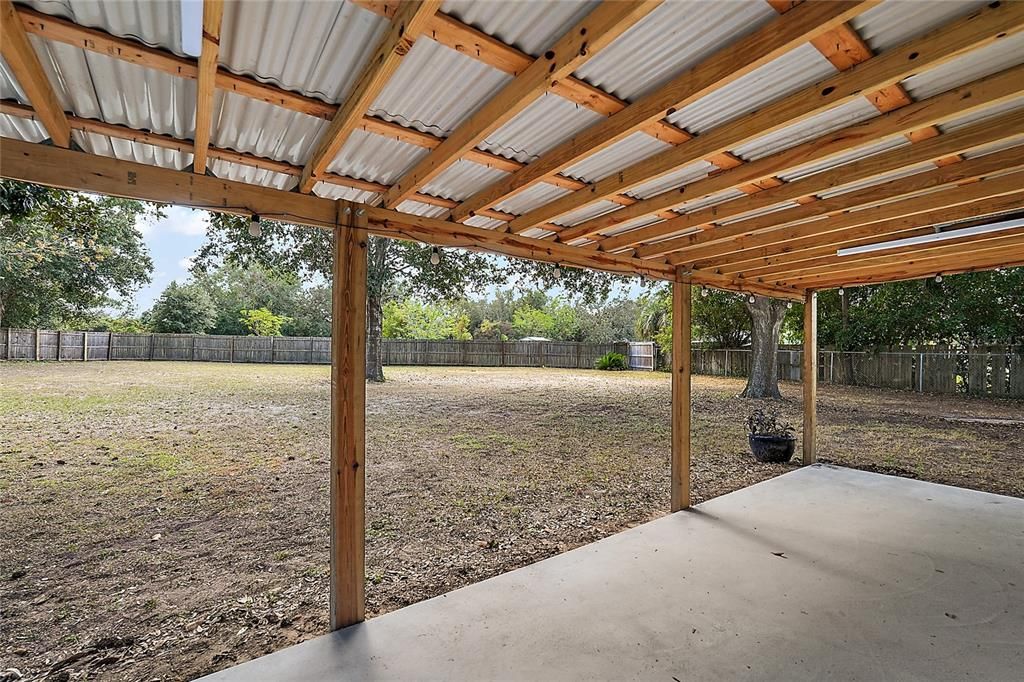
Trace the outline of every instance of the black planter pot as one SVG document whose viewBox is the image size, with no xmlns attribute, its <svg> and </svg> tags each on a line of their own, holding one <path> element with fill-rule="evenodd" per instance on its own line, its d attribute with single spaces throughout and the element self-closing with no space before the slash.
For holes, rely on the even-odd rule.
<svg viewBox="0 0 1024 682">
<path fill-rule="evenodd" d="M 772 463 L 784 463 L 790 461 L 794 453 L 796 440 L 792 435 L 783 436 L 749 435 L 748 439 L 754 458 L 761 462 Z"/>
</svg>

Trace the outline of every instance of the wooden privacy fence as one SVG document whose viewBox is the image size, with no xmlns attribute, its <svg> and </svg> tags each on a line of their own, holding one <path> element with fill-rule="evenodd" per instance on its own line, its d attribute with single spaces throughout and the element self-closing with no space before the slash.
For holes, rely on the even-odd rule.
<svg viewBox="0 0 1024 682">
<path fill-rule="evenodd" d="M 0 359 L 81 361 L 116 360 L 166 360 L 210 362 L 318 364 L 329 364 L 331 360 L 331 339 L 324 337 L 271 337 L 174 334 L 149 334 L 11 329 L 0 329 Z M 440 365 L 593 368 L 597 359 L 611 351 L 627 354 L 629 344 L 624 342 L 604 344 L 550 341 L 461 341 L 447 340 L 425 341 L 384 339 L 382 343 L 382 360 L 385 365 Z"/>
<path fill-rule="evenodd" d="M 890 349 L 878 352 L 851 352 L 819 350 L 819 382 L 916 391 L 926 393 L 963 393 L 980 396 L 1024 398 L 1024 346 L 991 345 L 972 349 L 930 348 L 926 350 L 910 349 Z M 749 374 L 751 358 L 749 349 L 709 349 L 693 348 L 693 374 L 745 377 Z M 802 372 L 802 350 L 783 346 L 779 351 L 777 360 L 780 380 L 800 381 Z"/>
</svg>

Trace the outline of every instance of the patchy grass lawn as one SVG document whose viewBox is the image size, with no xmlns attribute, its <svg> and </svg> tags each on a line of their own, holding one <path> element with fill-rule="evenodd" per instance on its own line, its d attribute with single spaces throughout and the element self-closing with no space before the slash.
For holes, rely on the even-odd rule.
<svg viewBox="0 0 1024 682">
<path fill-rule="evenodd" d="M 326 631 L 329 379 L 327 367 L 120 362 L 116 363 L 0 364 L 0 668 L 16 667 L 29 677 L 76 679 L 177 680 L 216 670 Z M 379 614 L 575 547 L 664 513 L 668 505 L 669 380 L 666 374 L 521 369 L 389 368 L 389 383 L 369 387 L 367 403 L 367 594 L 370 615 Z M 1024 497 L 1024 404 L 821 386 L 819 416 L 820 457 L 824 461 Z M 694 493 L 697 502 L 788 471 L 792 465 L 756 465 L 748 454 L 742 422 L 753 403 L 734 397 L 743 386 L 739 380 L 697 377 L 694 386 Z M 785 385 L 783 411 L 799 425 L 799 385 Z"/>
</svg>

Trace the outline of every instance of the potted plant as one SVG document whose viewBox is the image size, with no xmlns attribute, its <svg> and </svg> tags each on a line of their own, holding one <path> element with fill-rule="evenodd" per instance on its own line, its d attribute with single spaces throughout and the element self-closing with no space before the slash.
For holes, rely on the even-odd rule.
<svg viewBox="0 0 1024 682">
<path fill-rule="evenodd" d="M 748 439 L 754 457 L 760 462 L 777 463 L 784 463 L 789 461 L 794 454 L 796 439 L 794 435 L 794 429 L 787 423 L 781 420 L 775 411 L 758 408 L 746 420 Z"/>
</svg>

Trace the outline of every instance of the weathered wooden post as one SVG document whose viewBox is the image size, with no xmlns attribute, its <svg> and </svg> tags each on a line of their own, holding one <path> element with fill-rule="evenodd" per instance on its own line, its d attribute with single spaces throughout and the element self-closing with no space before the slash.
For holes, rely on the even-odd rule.
<svg viewBox="0 0 1024 682">
<path fill-rule="evenodd" d="M 57 333 L 56 350 L 56 359 L 58 362 L 61 361 L 62 348 L 62 331 L 58 329 Z M 38 344 L 39 336 L 38 331 L 37 329 L 36 340 L 37 344 L 36 357 L 37 361 L 39 358 Z"/>
<path fill-rule="evenodd" d="M 816 411 L 817 377 L 818 360 L 817 355 L 817 299 L 816 292 L 808 290 L 805 295 L 804 316 L 804 341 L 802 375 L 804 420 L 803 425 L 803 465 L 813 464 L 816 460 Z"/>
<path fill-rule="evenodd" d="M 84 362 L 88 361 L 88 332 L 83 330 L 82 335 L 82 361 Z"/>
<path fill-rule="evenodd" d="M 672 390 L 671 511 L 675 512 L 690 507 L 691 405 L 691 305 L 691 284 L 676 281 L 672 285 L 673 338 L 672 355 Z"/>
<path fill-rule="evenodd" d="M 365 479 L 364 475 L 366 346 L 365 329 L 366 319 L 367 217 L 363 208 L 350 202 L 338 201 L 333 250 L 331 403 L 331 506 L 330 627 L 335 630 L 364 620 L 365 596 Z"/>
</svg>

